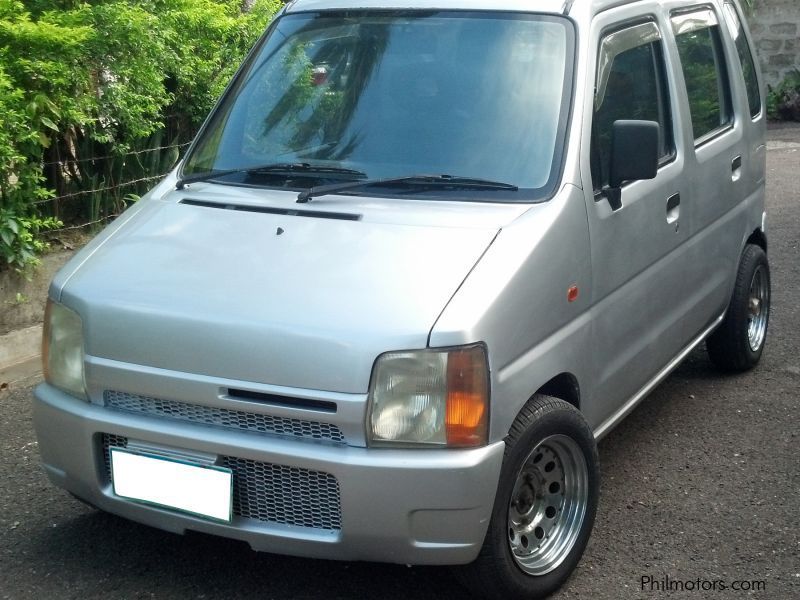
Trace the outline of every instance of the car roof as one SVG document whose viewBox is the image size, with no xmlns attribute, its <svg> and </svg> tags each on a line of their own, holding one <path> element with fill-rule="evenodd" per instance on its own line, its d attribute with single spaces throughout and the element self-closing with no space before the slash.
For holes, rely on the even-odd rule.
<svg viewBox="0 0 800 600">
<path fill-rule="evenodd" d="M 641 0 L 294 0 L 286 4 L 286 13 L 295 12 L 352 9 L 416 9 L 429 10 L 433 9 L 444 10 L 496 10 L 543 13 L 579 15 L 596 14 L 610 8 L 639 2 Z M 687 1 L 687 5 L 704 3 L 700 0 Z M 705 4 L 717 4 L 717 0 L 705 0 Z"/>
<path fill-rule="evenodd" d="M 565 0 L 295 0 L 287 4 L 286 11 L 291 12 L 345 9 L 405 9 L 478 10 L 500 10 L 553 13 L 562 13 L 565 6 Z"/>
</svg>

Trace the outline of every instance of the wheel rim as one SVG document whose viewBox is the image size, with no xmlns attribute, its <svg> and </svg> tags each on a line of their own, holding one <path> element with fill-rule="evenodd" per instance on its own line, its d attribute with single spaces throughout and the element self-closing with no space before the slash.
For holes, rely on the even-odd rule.
<svg viewBox="0 0 800 600">
<path fill-rule="evenodd" d="M 748 330 L 747 328 L 748 341 L 751 351 L 756 352 L 761 348 L 765 337 L 768 317 L 769 305 L 769 290 L 766 273 L 762 265 L 755 270 L 751 281 L 748 298 Z"/>
<path fill-rule="evenodd" d="M 508 510 L 508 539 L 511 552 L 518 566 L 527 574 L 536 576 L 546 574 L 559 566 L 573 547 L 579 535 L 587 508 L 589 484 L 587 463 L 583 453 L 575 441 L 565 435 L 555 435 L 544 439 L 535 447 L 522 464 L 515 481 Z"/>
</svg>

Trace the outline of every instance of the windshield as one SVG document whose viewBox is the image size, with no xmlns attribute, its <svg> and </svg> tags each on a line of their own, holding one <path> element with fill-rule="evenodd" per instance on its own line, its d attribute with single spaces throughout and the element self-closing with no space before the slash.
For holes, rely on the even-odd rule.
<svg viewBox="0 0 800 600">
<path fill-rule="evenodd" d="M 559 17 L 496 12 L 351 11 L 291 14 L 278 19 L 240 74 L 198 138 L 184 166 L 183 176 L 253 167 L 273 163 L 294 163 L 354 170 L 373 180 L 420 174 L 444 174 L 503 182 L 520 190 L 460 190 L 455 195 L 502 201 L 539 199 L 550 195 L 559 171 L 571 79 L 573 34 L 569 22 Z M 298 189 L 349 179 L 346 174 L 306 168 L 304 173 L 246 171 L 220 178 L 218 182 Z M 425 188 L 421 196 L 453 196 L 452 189 Z M 380 186 L 346 192 L 381 195 Z M 396 196 L 396 188 L 384 192 Z"/>
</svg>

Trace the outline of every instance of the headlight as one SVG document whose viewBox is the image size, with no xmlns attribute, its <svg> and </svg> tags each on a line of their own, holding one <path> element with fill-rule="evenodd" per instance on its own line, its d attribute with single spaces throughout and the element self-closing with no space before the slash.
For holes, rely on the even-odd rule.
<svg viewBox="0 0 800 600">
<path fill-rule="evenodd" d="M 84 356 L 82 323 L 78 314 L 62 305 L 48 300 L 45 314 L 42 355 L 44 376 L 46 381 L 52 385 L 72 395 L 82 399 L 87 399 L 87 395 L 84 377 Z"/>
<path fill-rule="evenodd" d="M 399 445 L 471 447 L 486 444 L 488 436 L 489 386 L 487 358 L 484 346 L 475 345 L 461 348 L 386 353 L 380 356 L 374 366 L 369 396 L 370 406 L 368 438 L 371 445 Z"/>
</svg>

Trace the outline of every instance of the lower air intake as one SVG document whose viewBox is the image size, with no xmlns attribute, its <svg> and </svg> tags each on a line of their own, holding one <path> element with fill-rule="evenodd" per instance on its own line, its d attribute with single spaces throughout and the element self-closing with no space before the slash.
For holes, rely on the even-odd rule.
<svg viewBox="0 0 800 600">
<path fill-rule="evenodd" d="M 324 472 L 233 457 L 223 456 L 218 464 L 233 471 L 233 513 L 238 517 L 266 522 L 325 530 L 341 530 L 341 521 L 340 491 L 337 479 L 332 475 Z M 102 450 L 106 475 L 112 482 L 110 447 L 126 448 L 128 443 L 127 437 L 110 434 L 102 434 Z"/>
</svg>

